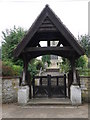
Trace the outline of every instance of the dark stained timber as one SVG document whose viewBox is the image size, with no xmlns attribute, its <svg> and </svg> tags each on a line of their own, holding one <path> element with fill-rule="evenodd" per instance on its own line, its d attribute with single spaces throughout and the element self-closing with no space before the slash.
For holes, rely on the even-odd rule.
<svg viewBox="0 0 90 120">
<path fill-rule="evenodd" d="M 33 96 L 34 98 L 38 98 L 39 96 L 39 98 L 43 97 L 46 98 L 44 97 L 52 98 L 56 97 L 59 98 L 63 97 L 66 98 L 66 75 L 58 76 L 54 76 L 48 75 L 46 76 L 34 76 L 33 79 Z M 39 85 L 35 85 L 35 80 L 39 80 L 40 85 L 39 83 Z"/>
<path fill-rule="evenodd" d="M 68 51 L 66 52 L 71 51 L 75 51 L 70 47 L 38 47 L 40 48 L 34 47 L 29 47 L 31 48 L 27 48 L 23 51 L 26 52 L 36 52 L 37 50 L 37 52 L 50 51 L 58 51 L 56 52 L 63 51 Z"/>
<path fill-rule="evenodd" d="M 59 45 L 62 44 L 65 46 L 71 46 L 77 55 L 78 57 L 82 55 L 84 55 L 84 53 L 85 53 L 83 49 L 78 43 L 76 39 L 73 35 L 63 23 L 55 14 L 51 9 L 49 6 L 45 6 L 45 7 L 42 11 L 41 13 L 35 21 L 31 27 L 28 31 L 24 38 L 22 40 L 18 45 L 14 51 L 14 57 L 16 58 L 21 57 L 24 49 L 27 49 L 27 47 L 34 47 L 39 46 L 40 48 L 39 42 L 44 40 L 45 41 L 58 40 L 60 41 L 57 46 L 61 46 Z M 48 46 L 50 46 L 49 42 L 48 41 Z M 72 54 L 72 53 L 73 52 L 69 53 Z M 65 50 L 66 52 L 66 49 Z M 72 49 L 71 50 L 72 52 Z"/>
<path fill-rule="evenodd" d="M 19 59 L 23 59 L 24 65 L 25 78 L 24 82 L 29 85 L 30 89 L 30 92 L 32 92 L 31 89 L 31 83 L 29 83 L 30 79 L 31 79 L 29 74 L 27 74 L 28 72 L 28 64 L 32 59 L 37 57 L 39 56 L 51 54 L 63 57 L 69 59 L 71 63 L 71 67 L 73 74 L 72 80 L 70 80 L 74 82 L 74 84 L 77 84 L 76 77 L 76 70 L 74 65 L 73 62 L 75 63 L 75 60 L 80 57 L 80 56 L 85 54 L 85 52 L 83 48 L 81 47 L 77 41 L 77 40 L 73 35 L 63 23 L 52 10 L 48 5 L 42 10 L 42 11 L 30 28 L 27 33 L 22 40 L 17 46 L 15 50 L 14 51 L 14 58 L 16 59 L 21 58 Z M 43 86 L 43 78 L 39 76 L 40 80 L 40 87 L 37 86 L 36 88 L 35 83 L 35 79 L 34 77 L 33 84 L 33 90 L 34 96 L 33 94 L 34 98 L 37 93 L 36 92 L 36 91 L 40 93 L 42 91 L 43 94 L 48 95 L 49 98 L 50 96 L 51 98 L 52 94 L 57 93 L 58 95 L 58 91 L 61 91 L 60 94 L 64 93 L 63 94 L 65 98 L 66 94 L 66 77 L 64 74 L 63 78 L 64 86 L 60 86 L 59 88 L 59 78 L 56 78 L 56 86 L 54 86 L 52 85 L 53 77 L 49 76 L 46 77 L 47 81 L 47 86 Z M 50 42 L 53 41 L 58 41 L 58 44 L 55 46 L 54 47 L 50 46 Z M 47 47 L 42 47 L 40 43 L 42 41 L 48 42 L 47 43 Z M 62 43 L 63 47 L 60 46 Z M 27 77 L 28 76 L 30 77 Z"/>
</svg>

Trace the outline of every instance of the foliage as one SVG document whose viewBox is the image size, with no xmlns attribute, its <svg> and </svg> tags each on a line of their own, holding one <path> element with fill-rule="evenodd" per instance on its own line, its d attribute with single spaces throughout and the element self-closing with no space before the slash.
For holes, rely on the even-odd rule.
<svg viewBox="0 0 90 120">
<path fill-rule="evenodd" d="M 43 55 L 42 58 L 43 63 L 47 62 L 48 66 L 49 67 L 51 63 L 50 60 L 50 55 Z"/>
<path fill-rule="evenodd" d="M 28 71 L 30 72 L 31 78 L 32 80 L 32 77 L 38 73 L 37 69 L 36 68 L 36 62 L 37 60 L 36 59 L 32 59 L 30 63 L 29 62 Z"/>
<path fill-rule="evenodd" d="M 82 68 L 78 69 L 79 75 L 84 76 L 90 76 L 90 69 L 80 69 Z"/>
<path fill-rule="evenodd" d="M 80 68 L 84 69 L 82 68 L 87 68 L 88 66 L 88 59 L 86 55 L 83 56 L 82 56 L 77 60 L 76 61 L 76 67 Z"/>
<path fill-rule="evenodd" d="M 83 75 L 88 76 L 90 74 L 90 70 L 88 70 L 88 59 L 86 55 L 82 56 L 77 60 L 76 61 L 75 65 L 76 64 L 77 71 L 78 70 L 80 75 Z M 65 58 L 62 58 L 62 63 L 60 63 L 61 72 L 63 72 L 67 73 L 70 69 L 71 66 L 69 60 Z"/>
<path fill-rule="evenodd" d="M 13 51 L 16 47 L 19 42 L 21 41 L 24 36 L 26 32 L 23 28 L 20 27 L 16 28 L 15 25 L 13 29 L 6 29 L 6 31 L 1 33 L 3 34 L 2 48 L 2 62 L 3 60 L 2 69 L 2 75 L 5 76 L 16 76 L 20 75 L 20 74 L 22 70 L 22 60 L 19 60 L 15 61 L 13 57 Z"/>
<path fill-rule="evenodd" d="M 16 47 L 19 42 L 21 41 L 24 36 L 26 32 L 23 28 L 20 27 L 16 28 L 15 25 L 13 29 L 6 29 L 6 31 L 1 33 L 3 34 L 2 50 L 2 60 L 4 64 L 3 67 L 3 75 L 10 76 L 16 75 L 20 75 L 20 74 L 22 70 L 22 64 L 23 64 L 22 60 L 19 60 L 15 61 L 15 59 L 13 57 L 13 51 Z M 36 59 L 33 59 L 29 65 L 29 66 L 28 68 L 31 74 L 31 76 L 35 75 L 36 74 L 38 69 L 41 69 L 39 68 L 44 66 L 43 65 L 41 61 L 37 61 Z"/>
<path fill-rule="evenodd" d="M 12 68 L 13 67 L 2 65 L 2 76 L 14 76 L 14 72 Z"/>
<path fill-rule="evenodd" d="M 80 35 L 82 36 L 78 37 L 80 45 L 85 49 L 85 52 L 87 56 L 90 54 L 89 48 L 90 46 L 90 36 L 88 35 Z"/>
<path fill-rule="evenodd" d="M 3 61 L 2 63 L 2 67 L 3 65 L 12 67 L 13 65 L 14 64 L 10 61 Z"/>
<path fill-rule="evenodd" d="M 41 60 L 33 59 L 32 59 L 29 64 L 28 69 L 29 73 L 30 71 L 31 78 L 32 80 L 32 77 L 39 73 L 40 68 L 42 67 L 43 69 L 43 62 Z"/>
<path fill-rule="evenodd" d="M 36 67 L 37 66 L 34 66 L 30 64 L 29 63 L 28 71 L 30 72 L 31 78 L 32 80 L 32 77 L 36 75 L 38 73 Z"/>
<path fill-rule="evenodd" d="M 22 70 L 22 67 L 20 66 L 14 65 L 10 62 L 2 62 L 2 76 L 19 76 Z"/>
<path fill-rule="evenodd" d="M 17 67 L 17 65 L 13 65 L 12 67 L 14 71 L 14 75 L 16 76 L 20 76 L 22 72 L 22 67 L 18 65 Z"/>
<path fill-rule="evenodd" d="M 88 56 L 90 59 L 90 42 L 88 45 Z"/>
<path fill-rule="evenodd" d="M 22 61 L 21 60 L 15 61 L 13 57 L 13 51 L 16 47 L 19 42 L 21 41 L 24 36 L 26 32 L 23 28 L 19 27 L 20 28 L 16 28 L 14 25 L 14 28 L 9 30 L 10 29 L 6 29 L 6 31 L 1 33 L 3 34 L 3 35 L 2 50 L 2 60 L 5 61 L 10 61 L 15 64 L 18 65 L 22 65 Z"/>
<path fill-rule="evenodd" d="M 64 58 L 62 58 L 62 62 L 60 64 L 60 68 L 61 72 L 65 72 L 66 73 L 69 71 L 70 67 L 70 63 L 68 59 Z"/>
<path fill-rule="evenodd" d="M 39 70 L 41 69 L 39 68 L 44 68 L 42 61 L 38 60 L 36 63 L 36 69 Z"/>
<path fill-rule="evenodd" d="M 76 61 L 76 66 L 79 70 L 80 74 L 88 74 L 87 70 L 88 66 L 88 57 L 86 57 L 90 55 L 90 50 L 89 52 L 90 46 L 90 36 L 88 35 L 83 35 L 85 36 L 81 35 L 82 36 L 78 37 L 79 42 L 81 46 L 85 49 L 85 54 L 87 55 L 82 56 L 77 60 Z M 60 68 L 61 66 L 61 71 L 69 72 L 67 71 L 70 69 L 70 65 L 69 61 L 63 58 L 63 62 L 59 65 L 61 65 Z M 83 69 L 87 71 L 85 71 L 83 73 Z"/>
</svg>

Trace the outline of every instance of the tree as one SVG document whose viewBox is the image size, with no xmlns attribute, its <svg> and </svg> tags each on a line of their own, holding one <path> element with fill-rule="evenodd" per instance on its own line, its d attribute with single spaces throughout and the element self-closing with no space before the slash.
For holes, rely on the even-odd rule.
<svg viewBox="0 0 90 120">
<path fill-rule="evenodd" d="M 85 49 L 85 53 L 86 55 L 80 57 L 76 62 L 76 66 L 79 67 L 84 68 L 88 66 L 88 58 L 86 58 L 90 56 L 90 36 L 85 34 L 86 35 L 82 35 L 79 37 L 78 35 L 78 39 L 81 46 Z"/>
<path fill-rule="evenodd" d="M 3 34 L 3 35 L 2 50 L 2 60 L 4 61 L 8 61 L 12 62 L 17 65 L 22 65 L 22 61 L 21 60 L 15 61 L 13 57 L 13 51 L 16 47 L 19 42 L 21 41 L 24 36 L 26 32 L 23 28 L 19 27 L 17 29 L 14 25 L 14 28 L 9 30 L 10 29 L 6 29 L 6 31 L 1 33 Z"/>
<path fill-rule="evenodd" d="M 85 55 L 82 56 L 75 61 L 76 67 L 77 68 L 81 68 L 83 71 L 83 69 L 87 69 L 88 65 L 88 57 Z M 70 66 L 70 61 L 68 59 L 64 58 L 62 58 L 62 63 L 60 63 L 61 72 L 68 72 L 70 70 L 71 64 Z"/>
<path fill-rule="evenodd" d="M 37 60 L 36 65 L 36 69 L 39 70 L 42 68 L 43 70 L 44 67 L 43 62 L 41 60 Z"/>
<path fill-rule="evenodd" d="M 31 60 L 28 67 L 28 71 L 30 72 L 31 78 L 32 80 L 33 76 L 34 76 L 38 73 L 39 73 L 40 68 L 43 67 L 42 61 L 38 60 L 34 58 L 34 59 Z"/>
<path fill-rule="evenodd" d="M 37 75 L 37 71 L 35 63 L 36 63 L 36 59 L 32 59 L 29 64 L 28 67 L 28 71 L 30 72 L 31 78 L 31 80 L 36 73 Z"/>
<path fill-rule="evenodd" d="M 85 50 L 86 55 L 88 56 L 90 52 L 89 53 L 90 41 L 90 36 L 88 35 L 82 35 L 79 37 L 78 35 L 78 39 L 80 44 Z"/>
<path fill-rule="evenodd" d="M 70 67 L 70 62 L 67 58 L 63 58 L 62 56 L 62 63 L 61 61 L 60 66 L 61 72 L 63 72 L 67 73 L 69 71 Z"/>
<path fill-rule="evenodd" d="M 50 60 L 50 55 L 43 55 L 42 58 L 43 63 L 47 62 L 47 63 L 49 67 L 51 63 Z"/>
<path fill-rule="evenodd" d="M 76 67 L 80 68 L 84 69 L 82 68 L 87 68 L 88 66 L 88 59 L 86 55 L 83 56 L 82 56 L 77 60 L 76 61 Z"/>
</svg>

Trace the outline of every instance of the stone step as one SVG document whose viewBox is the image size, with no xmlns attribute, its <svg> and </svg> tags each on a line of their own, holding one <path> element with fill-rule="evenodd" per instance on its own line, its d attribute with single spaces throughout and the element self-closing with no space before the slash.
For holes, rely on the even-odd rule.
<svg viewBox="0 0 90 120">
<path fill-rule="evenodd" d="M 46 98 L 35 98 L 30 100 L 28 100 L 30 101 L 26 104 L 32 106 L 36 106 L 49 105 L 56 105 L 54 106 L 61 105 L 59 106 L 64 105 L 66 106 L 67 105 L 72 105 L 71 101 L 67 98 L 66 99 L 64 98 L 50 98 L 52 99 Z"/>
<path fill-rule="evenodd" d="M 59 72 L 59 69 L 57 68 L 48 68 L 47 67 L 46 72 Z"/>
<path fill-rule="evenodd" d="M 58 76 L 62 75 L 58 72 L 44 72 L 40 75 L 45 76 L 49 75 L 54 76 Z"/>
</svg>

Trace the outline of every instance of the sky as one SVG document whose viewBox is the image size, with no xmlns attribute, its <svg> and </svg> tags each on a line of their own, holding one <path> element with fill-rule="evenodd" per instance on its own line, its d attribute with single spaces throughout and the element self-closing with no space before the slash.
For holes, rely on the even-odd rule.
<svg viewBox="0 0 90 120">
<path fill-rule="evenodd" d="M 23 29 L 28 30 L 34 21 L 40 13 L 47 3 L 50 7 L 61 20 L 68 28 L 77 39 L 79 34 L 80 35 L 88 34 L 88 0 L 0 0 L 0 43 L 2 40 L 2 31 L 5 31 L 5 29 L 12 29 L 14 26 L 19 27 L 19 26 L 25 28 Z"/>
</svg>

